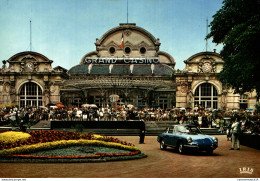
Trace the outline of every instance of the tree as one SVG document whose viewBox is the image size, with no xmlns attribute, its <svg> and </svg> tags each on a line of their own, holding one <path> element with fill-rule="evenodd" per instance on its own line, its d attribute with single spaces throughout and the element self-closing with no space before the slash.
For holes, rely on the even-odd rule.
<svg viewBox="0 0 260 181">
<path fill-rule="evenodd" d="M 260 56 L 260 0 L 224 0 L 222 8 L 213 16 L 213 20 L 209 26 L 211 31 L 206 38 L 213 38 L 213 42 L 219 44 L 223 44 L 223 48 L 220 53 L 224 60 L 223 70 L 220 73 L 220 79 L 223 84 L 234 89 L 236 94 L 237 93 L 243 94 L 245 92 L 250 92 L 256 89 L 257 95 L 257 102 L 260 95 L 260 69 L 259 71 Z"/>
</svg>

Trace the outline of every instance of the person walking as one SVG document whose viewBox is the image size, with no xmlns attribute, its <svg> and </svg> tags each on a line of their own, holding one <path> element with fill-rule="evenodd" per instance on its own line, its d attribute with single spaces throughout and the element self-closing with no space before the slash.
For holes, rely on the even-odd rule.
<svg viewBox="0 0 260 181">
<path fill-rule="evenodd" d="M 232 124 L 230 120 L 227 125 L 227 130 L 226 131 L 227 137 L 227 141 L 229 141 L 229 137 L 230 139 L 232 135 L 231 131 L 231 128 Z"/>
<path fill-rule="evenodd" d="M 235 145 L 235 141 L 237 144 L 237 150 L 240 150 L 240 143 L 239 136 L 241 127 L 241 123 L 239 122 L 238 118 L 235 118 L 235 122 L 231 125 L 232 135 L 232 148 L 231 146 L 230 150 L 234 150 Z"/>
</svg>

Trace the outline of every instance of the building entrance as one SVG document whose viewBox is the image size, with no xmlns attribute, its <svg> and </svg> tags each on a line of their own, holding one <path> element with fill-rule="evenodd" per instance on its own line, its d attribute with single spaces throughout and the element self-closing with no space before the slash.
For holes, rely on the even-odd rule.
<svg viewBox="0 0 260 181">
<path fill-rule="evenodd" d="M 205 108 L 219 109 L 218 108 L 218 97 L 217 90 L 214 85 L 213 85 L 209 83 L 204 83 L 202 84 L 196 88 L 195 92 L 194 101 L 194 107 L 200 105 Z"/>
<path fill-rule="evenodd" d="M 37 85 L 38 84 L 31 82 L 27 82 L 29 83 L 25 83 L 21 88 L 20 93 L 19 99 L 20 97 L 20 107 L 29 107 L 33 106 L 35 107 L 42 106 L 42 91 L 41 87 Z"/>
</svg>

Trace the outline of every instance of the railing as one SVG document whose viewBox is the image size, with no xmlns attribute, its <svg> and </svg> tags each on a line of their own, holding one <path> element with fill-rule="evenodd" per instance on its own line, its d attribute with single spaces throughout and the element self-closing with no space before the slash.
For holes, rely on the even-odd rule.
<svg viewBox="0 0 260 181">
<path fill-rule="evenodd" d="M 76 126 L 77 124 L 82 125 L 84 129 L 138 129 L 140 130 L 139 135 L 140 136 L 139 143 L 144 143 L 145 133 L 145 125 L 144 121 L 59 121 L 53 120 L 55 121 L 51 121 L 51 129 L 68 128 L 72 128 Z"/>
</svg>

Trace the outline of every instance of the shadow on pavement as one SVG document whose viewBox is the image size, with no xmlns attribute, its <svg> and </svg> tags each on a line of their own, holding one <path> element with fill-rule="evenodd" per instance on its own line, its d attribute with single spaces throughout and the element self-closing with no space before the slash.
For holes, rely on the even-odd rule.
<svg viewBox="0 0 260 181">
<path fill-rule="evenodd" d="M 163 151 L 170 152 L 176 154 L 182 155 L 185 156 L 211 156 L 209 157 L 216 156 L 220 156 L 222 155 L 213 152 L 212 154 L 209 154 L 205 151 L 200 151 L 202 152 L 198 151 L 188 151 L 183 154 L 179 153 L 177 149 L 171 148 L 166 148 L 168 149 Z"/>
</svg>

